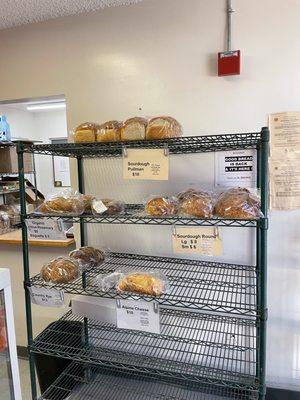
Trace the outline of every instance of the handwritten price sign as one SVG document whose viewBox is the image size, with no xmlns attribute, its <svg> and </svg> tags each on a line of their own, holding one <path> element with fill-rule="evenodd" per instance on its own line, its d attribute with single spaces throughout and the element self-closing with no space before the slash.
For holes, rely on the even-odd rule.
<svg viewBox="0 0 300 400">
<path fill-rule="evenodd" d="M 123 178 L 126 179 L 149 180 L 169 180 L 169 156 L 165 154 L 165 149 L 127 149 L 123 153 Z"/>
<path fill-rule="evenodd" d="M 222 242 L 218 228 L 198 228 L 178 228 L 174 229 L 172 237 L 173 245 L 173 253 L 190 254 L 195 254 L 207 256 L 217 256 L 222 255 L 223 251 Z"/>
<path fill-rule="evenodd" d="M 60 220 L 34 219 L 26 220 L 26 224 L 28 232 L 29 239 L 50 240 L 62 240 L 66 239 L 66 234 L 65 234 L 63 222 Z"/>
</svg>

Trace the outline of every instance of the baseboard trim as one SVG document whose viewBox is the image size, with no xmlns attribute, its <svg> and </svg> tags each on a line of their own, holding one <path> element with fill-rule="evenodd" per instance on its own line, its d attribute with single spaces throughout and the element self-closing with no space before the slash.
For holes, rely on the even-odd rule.
<svg viewBox="0 0 300 400">
<path fill-rule="evenodd" d="M 17 353 L 18 357 L 23 358 L 28 358 L 28 352 L 27 347 L 23 346 L 17 346 Z"/>
<path fill-rule="evenodd" d="M 300 398 L 300 393 L 299 391 L 295 391 L 284 389 L 271 388 L 267 387 L 266 398 L 266 400 L 299 400 Z"/>
</svg>

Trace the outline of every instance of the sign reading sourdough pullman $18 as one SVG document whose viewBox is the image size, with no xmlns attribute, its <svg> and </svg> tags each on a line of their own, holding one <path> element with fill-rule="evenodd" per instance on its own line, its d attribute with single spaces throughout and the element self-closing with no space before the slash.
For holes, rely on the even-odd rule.
<svg viewBox="0 0 300 400">
<path fill-rule="evenodd" d="M 169 158 L 166 154 L 164 149 L 126 149 L 123 154 L 123 179 L 146 180 L 169 180 Z"/>
</svg>

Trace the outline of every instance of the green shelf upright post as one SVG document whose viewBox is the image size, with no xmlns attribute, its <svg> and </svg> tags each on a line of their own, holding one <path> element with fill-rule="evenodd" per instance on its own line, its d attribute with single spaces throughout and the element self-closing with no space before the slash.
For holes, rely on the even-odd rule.
<svg viewBox="0 0 300 400">
<path fill-rule="evenodd" d="M 24 162 L 24 143 L 18 141 L 17 146 L 18 163 L 19 183 L 20 202 L 21 212 L 22 240 L 23 262 L 24 280 L 25 296 L 25 300 L 27 327 L 27 332 L 28 350 L 30 371 L 32 399 L 35 400 L 37 396 L 36 380 L 35 371 L 34 355 L 30 352 L 30 347 L 33 341 L 32 315 L 30 294 L 26 285 L 30 280 L 29 260 L 28 239 L 26 223 L 26 215 L 27 217 L 25 194 Z"/>
<path fill-rule="evenodd" d="M 84 184 L 83 161 L 81 156 L 77 156 L 77 166 L 78 184 L 78 188 L 80 193 L 84 194 L 85 192 Z M 83 323 L 84 335 L 84 345 L 87 346 L 89 345 L 89 337 L 88 318 L 84 317 Z M 85 226 L 84 221 L 81 217 L 80 219 L 80 240 L 81 246 L 85 246 L 86 244 Z M 91 373 L 91 369 L 88 367 L 84 369 L 86 382 L 90 380 Z M 85 290 L 87 283 L 86 277 L 86 273 L 84 271 L 82 274 L 82 285 Z"/>
<path fill-rule="evenodd" d="M 257 244 L 256 248 L 257 252 L 256 256 L 257 260 L 257 305 L 258 309 L 257 346 L 257 377 L 259 380 L 260 385 L 259 394 L 259 400 L 263 400 L 265 398 L 266 390 L 265 380 L 266 376 L 266 338 L 267 304 L 267 240 L 268 218 L 268 204 L 269 198 L 268 175 L 269 140 L 270 136 L 268 127 L 263 127 L 261 133 L 261 145 L 258 154 L 258 186 L 261 192 L 261 210 L 264 216 L 265 217 L 261 218 L 257 227 Z"/>
<path fill-rule="evenodd" d="M 84 194 L 84 180 L 83 173 L 82 158 L 83 157 L 79 156 L 77 158 L 77 164 L 78 184 L 78 188 L 80 193 Z M 84 222 L 81 218 L 80 220 L 80 238 L 81 246 L 84 246 L 85 244 L 85 227 Z"/>
</svg>

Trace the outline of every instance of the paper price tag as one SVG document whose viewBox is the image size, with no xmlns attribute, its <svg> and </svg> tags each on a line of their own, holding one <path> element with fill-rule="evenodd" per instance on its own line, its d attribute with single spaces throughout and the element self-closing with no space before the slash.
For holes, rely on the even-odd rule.
<svg viewBox="0 0 300 400">
<path fill-rule="evenodd" d="M 93 202 L 93 207 L 96 213 L 101 214 L 105 212 L 106 210 L 107 212 L 107 208 L 101 200 L 97 200 Z"/>
<path fill-rule="evenodd" d="M 46 219 L 30 219 L 26 220 L 26 224 L 28 232 L 29 239 L 52 240 L 62 240 L 66 239 L 66 234 L 64 228 L 63 221 L 59 219 L 58 220 Z"/>
<path fill-rule="evenodd" d="M 222 255 L 223 251 L 222 241 L 220 235 L 219 229 L 214 227 L 210 228 L 175 228 L 173 232 L 172 238 L 173 242 L 173 253 L 190 254 L 195 254 L 207 256 L 218 256 Z"/>
<path fill-rule="evenodd" d="M 54 289 L 40 288 L 30 287 L 29 290 L 31 297 L 31 302 L 34 304 L 46 307 L 54 307 L 56 308 L 63 307 L 65 303 L 64 296 L 64 292 L 62 291 L 58 291 Z"/>
<path fill-rule="evenodd" d="M 157 302 L 150 302 L 130 300 L 116 300 L 117 310 L 117 327 L 123 329 L 128 329 L 141 331 L 155 333 L 160 334 L 160 319 L 159 306 Z"/>
<path fill-rule="evenodd" d="M 165 154 L 165 149 L 127 149 L 123 153 L 123 179 L 148 180 L 169 180 L 169 156 Z"/>
</svg>

